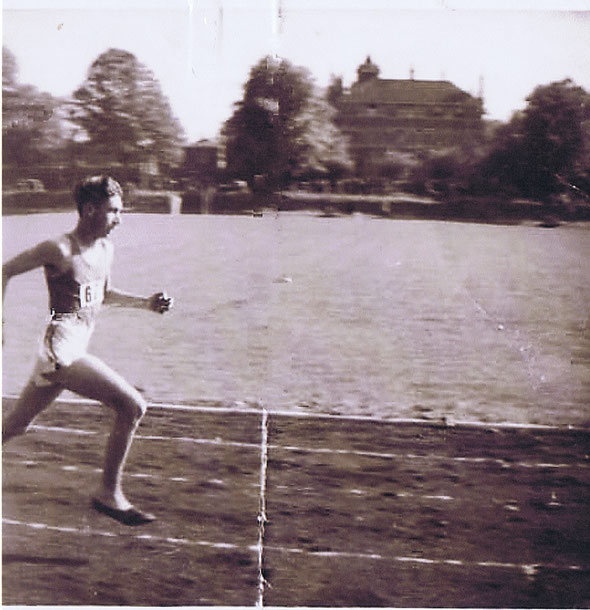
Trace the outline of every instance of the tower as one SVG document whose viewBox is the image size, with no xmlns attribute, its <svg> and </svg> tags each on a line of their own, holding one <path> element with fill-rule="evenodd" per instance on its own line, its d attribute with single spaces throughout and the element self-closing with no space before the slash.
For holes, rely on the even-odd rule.
<svg viewBox="0 0 590 610">
<path fill-rule="evenodd" d="M 371 79 L 377 77 L 380 71 L 376 65 L 371 62 L 370 56 L 367 56 L 366 61 L 357 68 L 358 82 L 361 83 Z"/>
</svg>

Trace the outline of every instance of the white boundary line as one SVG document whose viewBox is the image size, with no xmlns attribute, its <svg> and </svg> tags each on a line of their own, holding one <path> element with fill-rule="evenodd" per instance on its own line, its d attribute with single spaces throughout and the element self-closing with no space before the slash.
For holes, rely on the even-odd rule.
<svg viewBox="0 0 590 610">
<path fill-rule="evenodd" d="M 267 546 L 265 550 L 276 552 L 327 558 L 338 558 L 410 563 L 426 565 L 443 565 L 463 567 L 495 568 L 520 571 L 531 577 L 539 569 L 546 569 L 562 571 L 590 571 L 590 566 L 544 564 L 540 563 L 522 564 L 510 562 L 488 561 L 466 561 L 458 559 L 441 559 L 413 556 L 389 556 L 378 553 L 366 552 L 320 551 L 309 551 L 304 549 L 278 546 Z M 163 544 L 176 544 L 180 546 L 197 547 L 205 547 L 222 550 L 246 550 L 257 554 L 259 545 L 241 546 L 230 543 L 219 543 L 202 540 L 190 540 L 182 538 L 168 537 L 162 537 L 149 534 L 129 534 L 128 537 L 141 541 L 147 541 Z M 24 522 L 17 520 L 3 517 L 2 521 L 5 526 L 27 527 L 36 530 L 42 530 L 86 536 L 97 536 L 113 538 L 118 538 L 122 534 L 115 532 L 60 526 L 54 526 L 43 523 L 33 522 Z"/>
<path fill-rule="evenodd" d="M 434 454 L 415 454 L 409 453 L 405 454 L 399 453 L 365 451 L 359 450 L 334 449 L 275 445 L 269 446 L 274 449 L 282 449 L 285 451 L 315 453 L 320 454 L 354 455 L 364 457 L 387 459 L 428 460 L 482 464 L 487 464 L 491 463 L 500 465 L 504 468 L 509 469 L 516 466 L 524 468 L 590 468 L 590 461 L 588 464 L 580 463 L 547 463 L 513 462 L 507 461 L 500 458 L 449 456 Z"/>
<path fill-rule="evenodd" d="M 166 476 L 149 473 L 143 473 L 125 472 L 124 477 L 131 478 L 157 480 L 162 480 L 177 483 L 194 483 L 191 479 L 181 476 Z M 432 500 L 442 502 L 450 502 L 455 501 L 459 498 L 443 494 L 422 494 L 400 491 L 393 494 L 398 498 L 419 498 L 425 500 Z M 102 468 L 86 468 L 75 465 L 68 465 L 52 466 L 65 472 L 79 472 L 102 473 Z M 44 462 L 36 460 L 9 460 L 5 463 L 19 464 L 25 466 L 48 466 Z M 265 457 L 265 467 L 264 479 L 265 483 L 263 488 L 261 485 L 262 480 L 256 483 L 250 483 L 249 486 L 255 487 L 260 491 L 262 488 L 266 494 L 266 483 L 267 459 Z M 359 489 L 352 488 L 344 491 L 350 494 L 355 495 L 366 495 L 367 492 Z M 510 510 L 517 510 L 517 503 L 506 499 L 506 507 Z M 204 482 L 215 485 L 223 484 L 223 482 L 216 479 L 211 479 Z M 553 500 L 548 506 L 558 507 L 564 505 Z M 266 501 L 264 501 L 264 522 L 267 522 L 266 515 Z M 278 486 L 277 489 L 286 489 L 286 486 Z M 267 445 L 266 451 L 268 451 L 269 445 Z"/>
<path fill-rule="evenodd" d="M 266 409 L 269 415 L 283 417 L 353 421 L 387 424 L 412 424 L 430 427 L 443 427 L 451 428 L 460 427 L 490 429 L 516 429 L 558 431 L 576 431 L 590 433 L 590 427 L 569 425 L 556 425 L 509 422 L 483 422 L 468 420 L 451 420 L 435 419 L 431 420 L 414 418 L 381 418 L 373 416 L 315 413 L 296 411 Z M 238 407 L 178 404 L 174 403 L 152 401 L 148 403 L 148 408 L 191 412 L 228 413 L 260 415 L 260 407 Z M 84 398 L 69 399 L 65 398 L 58 398 L 55 402 L 62 404 L 71 404 L 98 405 L 96 401 Z M 16 400 L 19 396 L 7 394 L 2 398 Z"/>
<path fill-rule="evenodd" d="M 356 450 L 269 444 L 267 448 L 292 452 L 332 455 L 346 455 L 381 459 L 424 460 L 435 460 L 441 462 L 453 462 L 477 464 L 496 464 L 505 469 L 521 468 L 532 469 L 538 468 L 555 469 L 566 469 L 570 468 L 581 469 L 590 468 L 590 462 L 555 463 L 515 462 L 508 461 L 501 458 L 481 457 L 453 456 L 440 455 L 431 453 L 425 454 L 382 452 Z M 234 447 L 254 449 L 258 449 L 259 445 L 255 443 L 223 440 L 219 438 L 211 439 L 188 437 L 177 437 L 154 435 L 145 435 L 137 434 L 134 439 L 170 442 L 182 442 L 205 445 L 216 445 L 222 447 Z M 95 435 L 100 433 L 89 431 L 38 425 L 32 425 L 30 429 L 62 433 L 70 433 L 84 435 Z"/>
<path fill-rule="evenodd" d="M 374 423 L 387 425 L 392 424 L 411 424 L 432 427 L 452 428 L 457 427 L 493 429 L 522 429 L 556 431 L 577 431 L 590 433 L 590 427 L 567 425 L 557 425 L 510 422 L 482 422 L 471 420 L 437 419 L 401 418 L 382 418 L 374 416 L 339 414 L 319 413 L 273 409 L 267 409 L 270 416 L 302 419 L 312 419 L 337 420 Z M 237 413 L 254 414 L 259 413 L 259 409 L 247 407 L 226 407 L 179 405 L 173 403 L 151 402 L 148 407 L 163 409 L 192 411 Z"/>
<path fill-rule="evenodd" d="M 131 478 L 155 480 L 162 480 L 177 483 L 195 483 L 190 479 L 183 476 L 165 476 L 151 473 L 131 472 L 125 471 L 124 478 Z M 420 498 L 428 500 L 437 500 L 443 502 L 456 500 L 456 498 L 448 495 L 418 494 L 407 492 L 398 492 L 394 495 L 399 498 Z M 65 472 L 81 472 L 99 474 L 103 472 L 102 468 L 93 468 L 66 464 L 52 467 Z M 47 464 L 38 460 L 18 460 L 6 460 L 6 463 L 15 464 L 25 466 L 47 466 Z M 353 495 L 365 495 L 366 492 L 358 489 L 351 489 L 347 492 Z M 222 484 L 223 482 L 216 479 L 210 479 L 204 483 L 213 484 Z M 249 485 L 261 490 L 261 481 Z M 266 492 L 266 482 L 265 484 L 265 494 Z M 264 513 L 266 523 L 266 513 Z M 264 509 L 266 511 L 266 503 Z"/>
<path fill-rule="evenodd" d="M 117 538 L 121 536 L 120 532 L 114 532 L 99 530 L 88 528 L 83 529 L 79 528 L 62 526 L 56 526 L 35 522 L 25 522 L 4 517 L 3 516 L 2 521 L 4 525 L 26 527 L 37 530 L 42 530 L 73 534 Z M 254 551 L 256 547 L 242 547 L 238 545 L 229 543 L 219 543 L 202 540 L 191 540 L 183 538 L 167 537 L 156 536 L 149 534 L 139 534 L 128 536 L 137 540 L 145 540 L 164 544 L 168 543 L 184 546 L 198 546 L 218 549 L 235 550 L 246 549 L 250 551 Z"/>
<path fill-rule="evenodd" d="M 268 584 L 264 576 L 263 549 L 265 529 L 265 525 L 267 521 L 266 512 L 266 490 L 268 455 L 268 415 L 265 409 L 262 410 L 261 427 L 260 468 L 260 492 L 258 522 L 258 541 L 257 545 L 258 553 L 258 594 L 257 607 L 262 608 L 264 605 L 264 595 L 265 585 Z"/>
</svg>

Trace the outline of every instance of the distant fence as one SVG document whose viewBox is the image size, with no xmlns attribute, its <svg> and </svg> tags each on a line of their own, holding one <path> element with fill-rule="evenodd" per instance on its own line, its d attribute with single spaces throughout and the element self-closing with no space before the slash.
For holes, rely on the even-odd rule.
<svg viewBox="0 0 590 610">
<path fill-rule="evenodd" d="M 201 190 L 190 190 L 184 193 L 182 199 L 181 212 L 186 213 L 201 214 L 205 213 L 218 214 L 237 214 L 246 213 L 260 209 L 271 207 L 276 207 L 279 196 L 278 194 L 263 196 L 247 191 L 226 192 L 203 189 Z"/>
<path fill-rule="evenodd" d="M 321 215 L 342 215 L 358 213 L 396 218 L 409 218 L 441 220 L 459 220 L 496 223 L 513 223 L 529 220 L 541 222 L 554 221 L 590 221 L 590 205 L 586 203 L 574 205 L 565 205 L 558 203 L 546 204 L 525 200 L 508 200 L 493 198 L 454 198 L 445 202 L 401 194 L 394 196 L 347 195 L 300 193 L 274 193 L 264 194 L 247 191 L 229 192 L 201 189 L 180 193 L 165 191 L 150 191 L 132 190 L 125 198 L 125 210 L 138 213 L 231 214 L 257 213 L 264 210 L 287 211 L 314 211 Z M 70 190 L 54 191 L 15 191 L 3 193 L 2 214 L 54 211 L 75 211 L 75 204 Z"/>
<path fill-rule="evenodd" d="M 459 197 L 443 201 L 403 194 L 392 196 L 315 194 L 305 193 L 283 193 L 279 198 L 277 209 L 282 211 L 315 210 L 321 213 L 350 214 L 354 213 L 403 218 L 419 218 L 439 220 L 462 220 L 480 222 L 516 222 L 528 220 L 543 222 L 552 217 L 557 221 L 590 221 L 590 204 L 566 205 L 559 203 L 549 204 L 526 200 L 513 200 L 490 197 Z"/>
</svg>

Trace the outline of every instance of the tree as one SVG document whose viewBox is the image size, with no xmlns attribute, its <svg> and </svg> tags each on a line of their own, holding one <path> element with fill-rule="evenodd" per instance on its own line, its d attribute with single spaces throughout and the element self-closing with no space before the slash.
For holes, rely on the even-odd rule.
<svg viewBox="0 0 590 610">
<path fill-rule="evenodd" d="M 229 175 L 246 180 L 252 186 L 256 175 L 274 176 L 280 174 L 278 155 L 278 135 L 272 113 L 261 105 L 249 103 L 239 103 L 232 117 L 225 123 L 222 133 L 226 141 L 226 153 L 227 171 Z"/>
<path fill-rule="evenodd" d="M 326 98 L 329 103 L 336 107 L 343 94 L 343 84 L 341 76 L 336 76 L 332 75 L 328 87 L 326 91 Z"/>
<path fill-rule="evenodd" d="M 536 150 L 544 166 L 550 170 L 560 171 L 572 165 L 582 150 L 583 145 L 582 122 L 590 117 L 590 98 L 585 90 L 575 84 L 569 79 L 542 87 L 537 87 L 531 96 L 527 98 L 528 104 L 524 115 L 523 126 L 530 147 Z"/>
<path fill-rule="evenodd" d="M 294 67 L 287 60 L 278 60 L 268 56 L 261 60 L 251 69 L 249 78 L 244 87 L 243 99 L 237 103 L 233 116 L 224 124 L 223 133 L 227 142 L 227 161 L 229 173 L 253 183 L 256 174 L 266 175 L 269 184 L 273 187 L 286 181 L 291 171 L 297 166 L 302 148 L 300 144 L 301 126 L 295 119 L 307 101 L 312 87 L 310 77 L 306 69 Z"/>
<path fill-rule="evenodd" d="M 173 115 L 169 104 L 152 72 L 127 51 L 116 49 L 111 49 L 101 55 L 92 63 L 85 81 L 74 93 L 76 108 L 73 119 L 87 134 L 89 147 L 96 155 L 105 160 L 126 164 L 133 160 L 142 163 L 154 161 L 167 164 L 177 162 L 180 158 L 183 133 L 179 122 Z"/>
<path fill-rule="evenodd" d="M 352 169 L 352 162 L 348 150 L 348 141 L 334 122 L 336 110 L 319 91 L 314 91 L 301 111 L 295 118 L 300 134 L 300 140 L 299 144 L 301 148 L 298 171 L 304 174 L 325 176 L 333 181 Z"/>
<path fill-rule="evenodd" d="M 2 51 L 2 72 L 3 88 L 4 90 L 10 87 L 15 87 L 17 83 L 18 67 L 16 59 L 14 55 L 7 47 L 3 46 Z"/>
<path fill-rule="evenodd" d="M 306 170 L 337 171 L 339 167 L 347 162 L 343 138 L 331 121 L 333 110 L 315 90 L 310 74 L 305 68 L 294 66 L 286 60 L 280 60 L 267 56 L 260 61 L 251 69 L 242 100 L 236 104 L 236 108 L 232 116 L 224 125 L 223 132 L 227 147 L 226 153 L 229 173 L 253 184 L 255 174 L 265 175 L 271 187 L 281 186 L 287 183 L 293 176 Z"/>
<path fill-rule="evenodd" d="M 498 131 L 493 148 L 482 167 L 482 171 L 489 179 L 490 183 L 506 191 L 543 200 L 562 190 L 563 178 L 569 178 L 578 171 L 587 145 L 584 126 L 590 117 L 590 97 L 584 89 L 575 85 L 569 78 L 565 80 L 537 87 L 527 99 L 528 104 L 524 110 L 514 115 L 508 125 Z"/>
<path fill-rule="evenodd" d="M 64 147 L 66 137 L 62 127 L 59 111 L 62 101 L 29 85 L 18 83 L 18 67 L 16 59 L 10 50 L 3 46 L 3 92 L 2 103 L 3 121 L 2 125 L 3 163 L 6 165 L 22 167 L 23 178 L 32 166 L 38 165 L 46 161 L 55 151 Z"/>
</svg>

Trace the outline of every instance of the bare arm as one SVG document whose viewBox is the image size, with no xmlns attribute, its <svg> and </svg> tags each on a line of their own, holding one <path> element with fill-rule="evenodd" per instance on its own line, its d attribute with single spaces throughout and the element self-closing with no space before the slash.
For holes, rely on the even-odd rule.
<svg viewBox="0 0 590 610">
<path fill-rule="evenodd" d="M 167 296 L 165 292 L 160 292 L 156 293 L 151 296 L 142 296 L 130 293 L 116 288 L 111 285 L 110 275 L 108 276 L 105 292 L 104 304 L 107 305 L 151 310 L 159 313 L 163 313 L 170 310 L 173 304 L 173 299 Z M 112 263 L 114 254 L 112 244 L 107 241 L 108 255 L 108 264 L 109 270 Z"/>
<path fill-rule="evenodd" d="M 110 305 L 151 310 L 156 312 L 163 313 L 170 310 L 173 304 L 173 299 L 167 296 L 165 292 L 160 292 L 148 297 L 131 294 L 109 286 L 106 291 L 104 301 L 106 305 Z"/>
<path fill-rule="evenodd" d="M 63 253 L 58 243 L 52 240 L 47 240 L 30 249 L 25 251 L 3 264 L 2 273 L 2 301 L 4 302 L 5 295 L 8 282 L 13 277 L 27 272 L 39 267 L 50 265 L 60 268 L 63 263 L 64 257 Z"/>
</svg>

